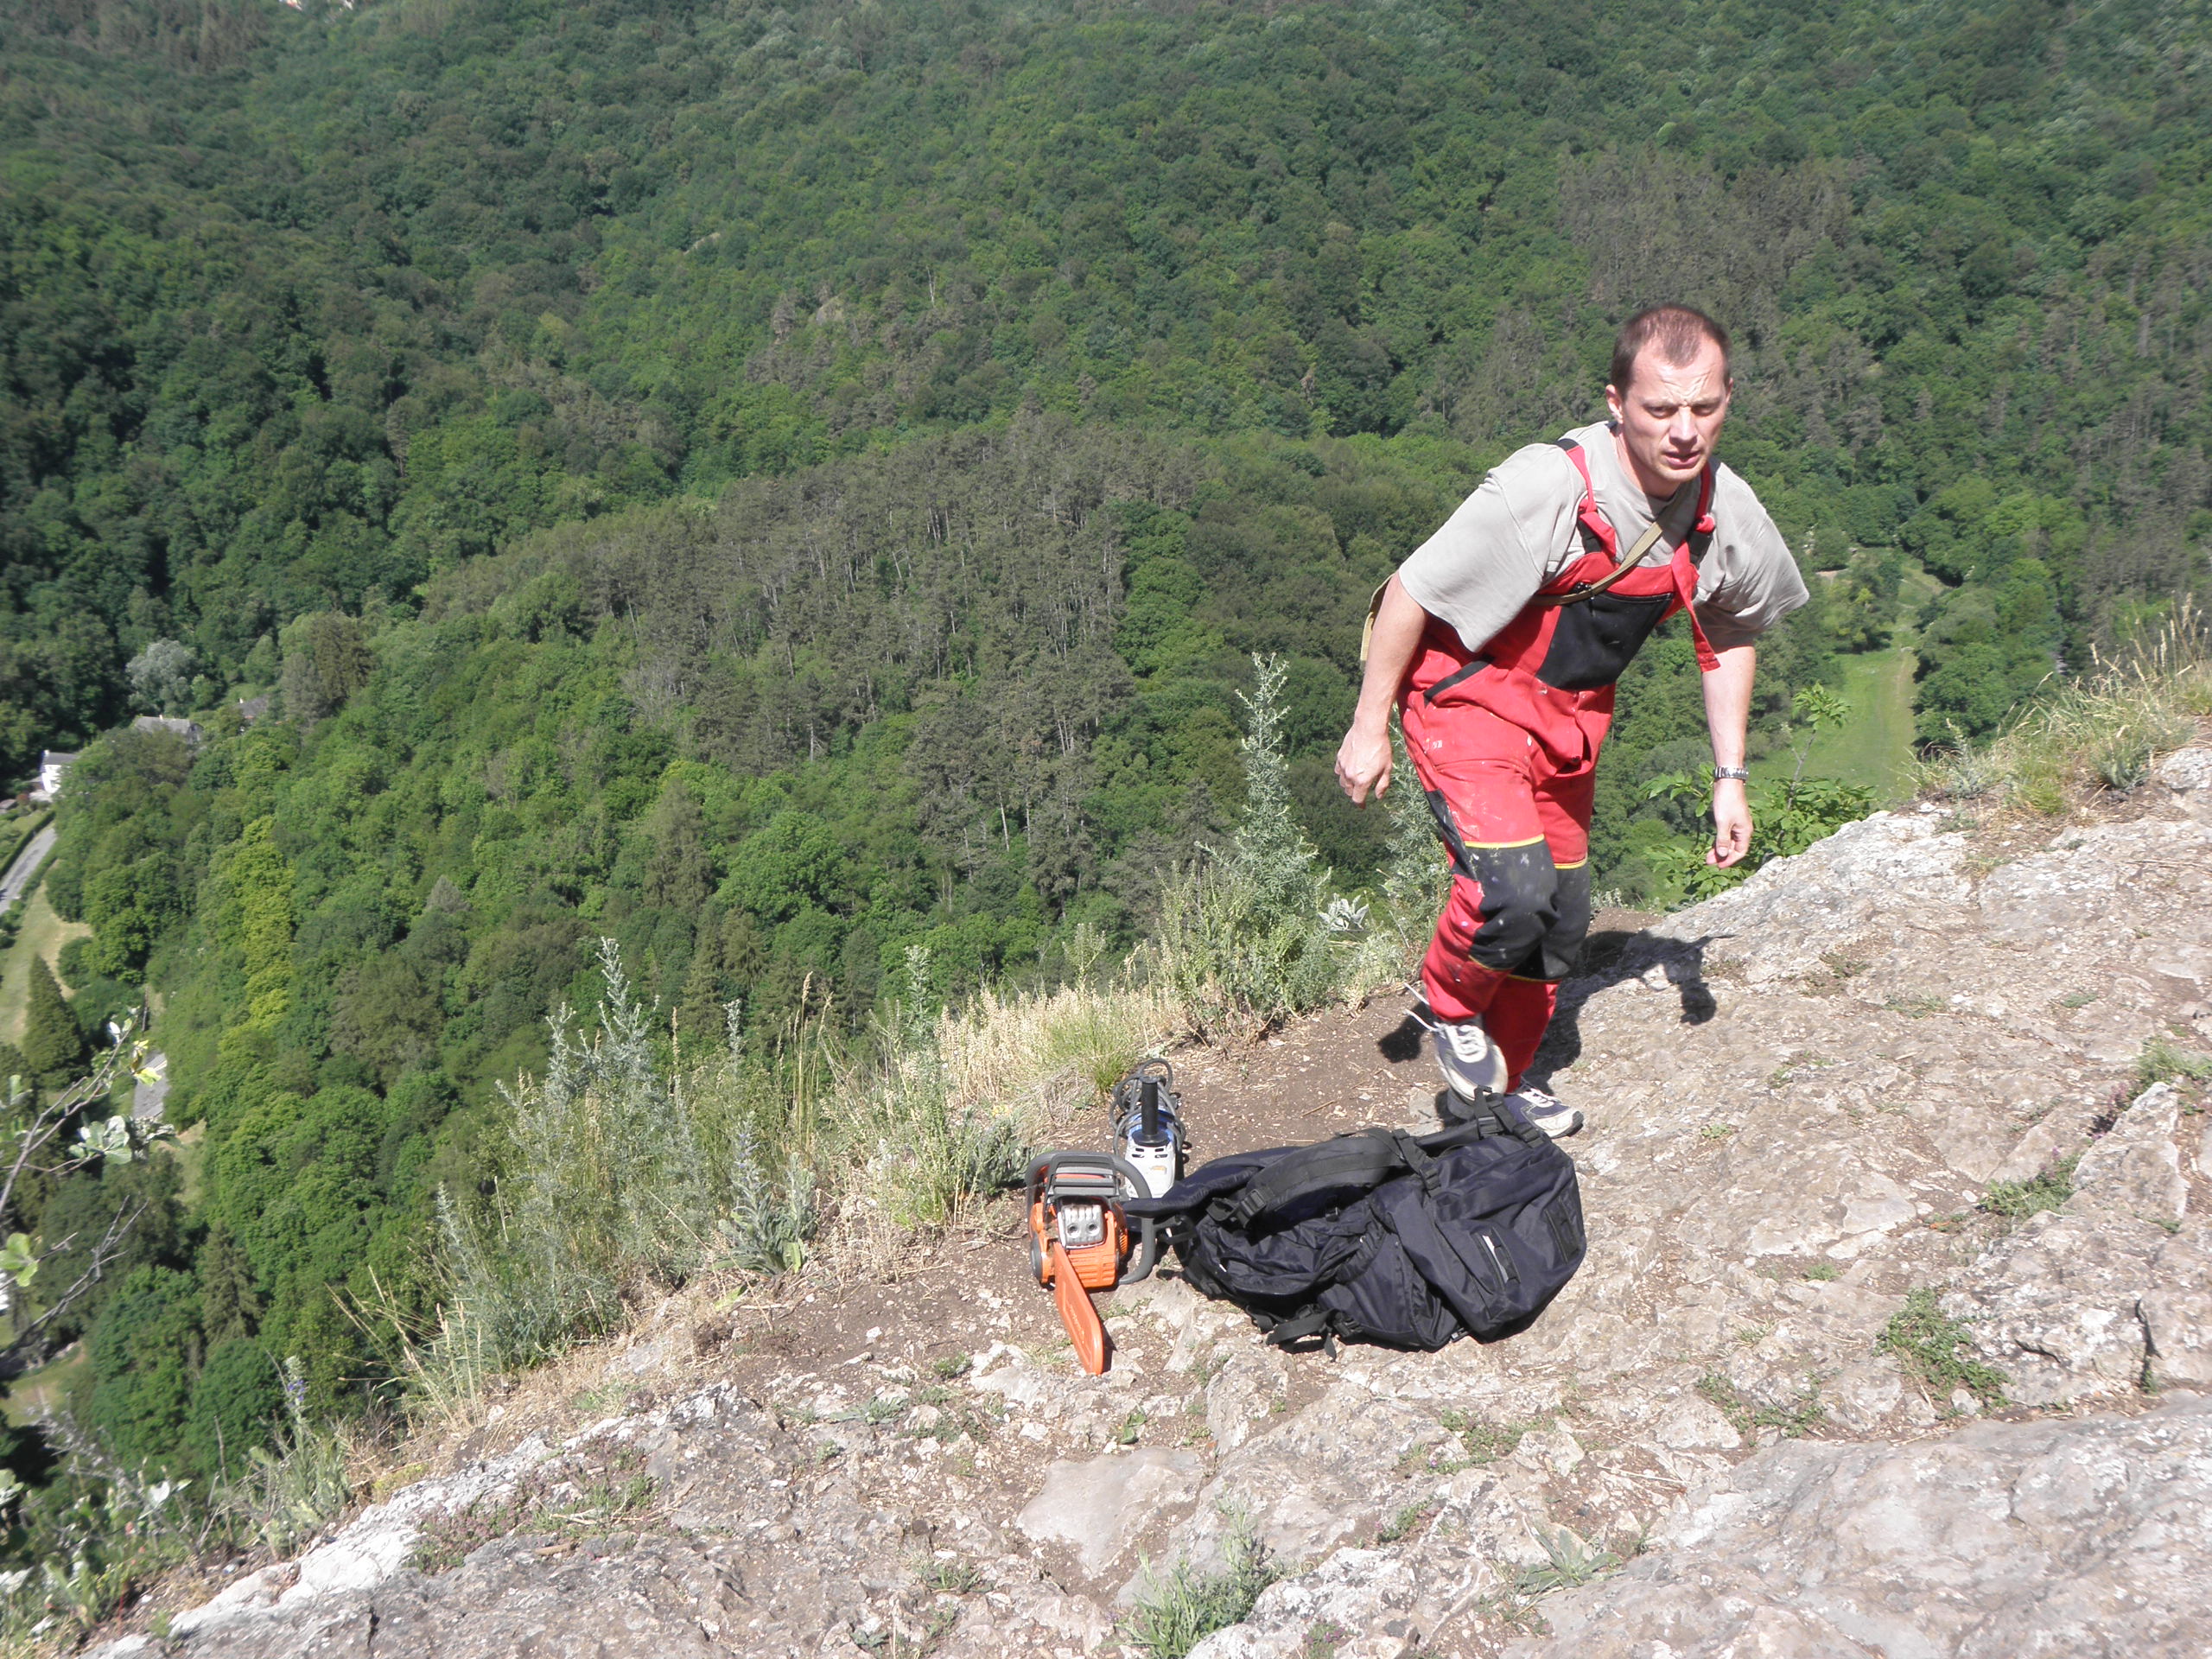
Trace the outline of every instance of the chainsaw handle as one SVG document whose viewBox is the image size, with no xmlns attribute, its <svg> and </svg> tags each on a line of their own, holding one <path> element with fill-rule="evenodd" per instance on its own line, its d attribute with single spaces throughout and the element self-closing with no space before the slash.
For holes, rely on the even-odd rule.
<svg viewBox="0 0 2212 1659">
<path fill-rule="evenodd" d="M 1158 1222 L 1150 1217 L 1135 1217 L 1135 1221 L 1138 1232 L 1139 1246 L 1135 1258 L 1122 1277 L 1121 1282 L 1126 1285 L 1141 1281 L 1150 1275 L 1161 1253 L 1161 1241 Z"/>
<path fill-rule="evenodd" d="M 1027 1187 L 1028 1205 L 1033 1207 L 1050 1183 L 1063 1156 L 1109 1164 L 1119 1181 L 1128 1188 L 1122 1200 L 1147 1196 L 1149 1188 L 1135 1167 L 1117 1154 L 1080 1153 L 1051 1153 L 1032 1161 Z M 1122 1284 L 1138 1283 L 1150 1275 L 1160 1257 L 1163 1243 L 1158 1223 L 1148 1217 L 1133 1217 L 1139 1245 L 1132 1262 L 1117 1281 Z"/>
</svg>

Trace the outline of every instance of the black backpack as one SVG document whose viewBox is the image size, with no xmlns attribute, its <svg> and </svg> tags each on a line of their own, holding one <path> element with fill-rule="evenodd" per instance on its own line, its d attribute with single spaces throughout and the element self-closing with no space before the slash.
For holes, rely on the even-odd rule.
<svg viewBox="0 0 2212 1659">
<path fill-rule="evenodd" d="M 1310 1146 L 1274 1148 L 1212 1160 L 1158 1198 L 1129 1201 L 1128 1215 L 1161 1224 L 1189 1281 L 1206 1294 L 1236 1302 L 1280 1345 L 1317 1335 L 1332 1350 L 1335 1337 L 1419 1350 L 1438 1350 L 1465 1332 L 1487 1341 L 1523 1330 L 1570 1280 L 1586 1252 L 1579 1189 L 1573 1160 L 1510 1107 L 1493 1096 L 1478 1104 L 1470 1121 L 1426 1135 L 1374 1128 Z"/>
</svg>

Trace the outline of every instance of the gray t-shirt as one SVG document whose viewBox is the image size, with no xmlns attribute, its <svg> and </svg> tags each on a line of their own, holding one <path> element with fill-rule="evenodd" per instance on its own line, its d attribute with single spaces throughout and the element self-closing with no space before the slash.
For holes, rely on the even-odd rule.
<svg viewBox="0 0 2212 1659">
<path fill-rule="evenodd" d="M 1567 454 L 1551 443 L 1523 447 L 1498 465 L 1433 536 L 1408 558 L 1397 572 L 1403 589 L 1426 610 L 1453 627 L 1471 651 L 1478 652 L 1544 585 L 1583 554 L 1576 520 L 1584 490 L 1581 476 Z M 1697 619 L 1716 650 L 1749 644 L 1809 597 L 1780 532 L 1745 480 L 1717 463 L 1713 511 L 1716 528 L 1700 568 L 1695 594 Z M 1609 425 L 1602 423 L 1571 432 L 1588 462 L 1596 505 L 1614 528 L 1622 554 L 1630 550 L 1654 522 L 1650 500 L 1626 472 Z M 1698 489 L 1694 480 L 1662 508 L 1662 536 L 1644 558 L 1648 565 L 1669 559 L 1694 522 Z"/>
</svg>

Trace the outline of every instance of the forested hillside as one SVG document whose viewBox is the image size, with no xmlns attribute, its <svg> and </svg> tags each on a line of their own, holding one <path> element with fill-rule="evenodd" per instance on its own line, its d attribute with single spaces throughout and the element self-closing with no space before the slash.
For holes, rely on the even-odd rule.
<svg viewBox="0 0 2212 1659">
<path fill-rule="evenodd" d="M 147 1204 L 130 1258 L 73 1322 L 92 1338 L 78 1404 L 118 1454 L 197 1473 L 274 1409 L 274 1359 L 298 1355 L 316 1410 L 359 1406 L 390 1376 L 391 1354 L 348 1309 L 430 1315 L 432 1210 L 497 1188 L 493 1084 L 543 1059 L 548 1014 L 596 995 L 590 941 L 615 938 L 673 1048 L 739 1034 L 765 1055 L 809 1024 L 858 1030 L 918 945 L 938 1000 L 1003 980 L 1048 983 L 1146 933 L 1173 868 L 1235 823 L 1250 652 L 1281 655 L 1292 797 L 1343 891 L 1373 881 L 1389 825 L 1344 805 L 1330 780 L 1369 591 L 1509 449 L 1596 415 L 1612 329 L 1640 303 L 1685 297 L 1736 328 L 1738 404 L 1724 445 L 1815 571 L 1817 602 L 1762 650 L 1761 743 L 1836 658 L 1916 628 L 1921 737 L 1986 734 L 2036 687 L 2201 585 L 2212 516 L 2206 22 L 2195 4 L 1460 6 L 370 0 L 353 10 L 235 0 L 48 0 L 1 20 L 0 760 L 14 771 L 145 711 L 199 715 L 208 742 L 130 732 L 97 741 L 72 778 L 48 895 L 95 931 L 76 957 L 81 1010 L 155 993 L 181 1121 L 205 1124 L 188 1205 L 169 1159 L 74 1175 L 7 1224 L 51 1232 Z M 1695 826 L 1644 785 L 1706 754 L 1688 642 L 1669 636 L 1635 667 L 1599 807 L 1599 881 L 1634 899 L 1669 896 L 1662 847 Z"/>
</svg>

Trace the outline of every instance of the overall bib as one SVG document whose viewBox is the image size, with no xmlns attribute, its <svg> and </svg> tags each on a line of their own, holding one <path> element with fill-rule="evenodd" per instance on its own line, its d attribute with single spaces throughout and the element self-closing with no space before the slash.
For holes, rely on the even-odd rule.
<svg viewBox="0 0 2212 1659">
<path fill-rule="evenodd" d="M 1518 1086 L 1555 1008 L 1558 984 L 1573 969 L 1591 920 L 1588 842 L 1596 762 L 1611 721 L 1617 679 L 1654 628 L 1678 611 L 1688 611 L 1700 669 L 1719 665 L 1692 608 L 1699 566 L 1713 531 L 1712 467 L 1700 474 L 1695 523 L 1669 561 L 1623 567 L 1617 531 L 1597 509 L 1586 459 L 1575 442 L 1559 440 L 1585 485 L 1577 519 L 1584 551 L 1475 654 L 1450 626 L 1432 619 L 1400 699 L 1406 743 L 1452 867 L 1451 893 L 1421 968 L 1432 1011 L 1447 1022 L 1481 1017 L 1509 1067 L 1509 1089 Z"/>
</svg>

